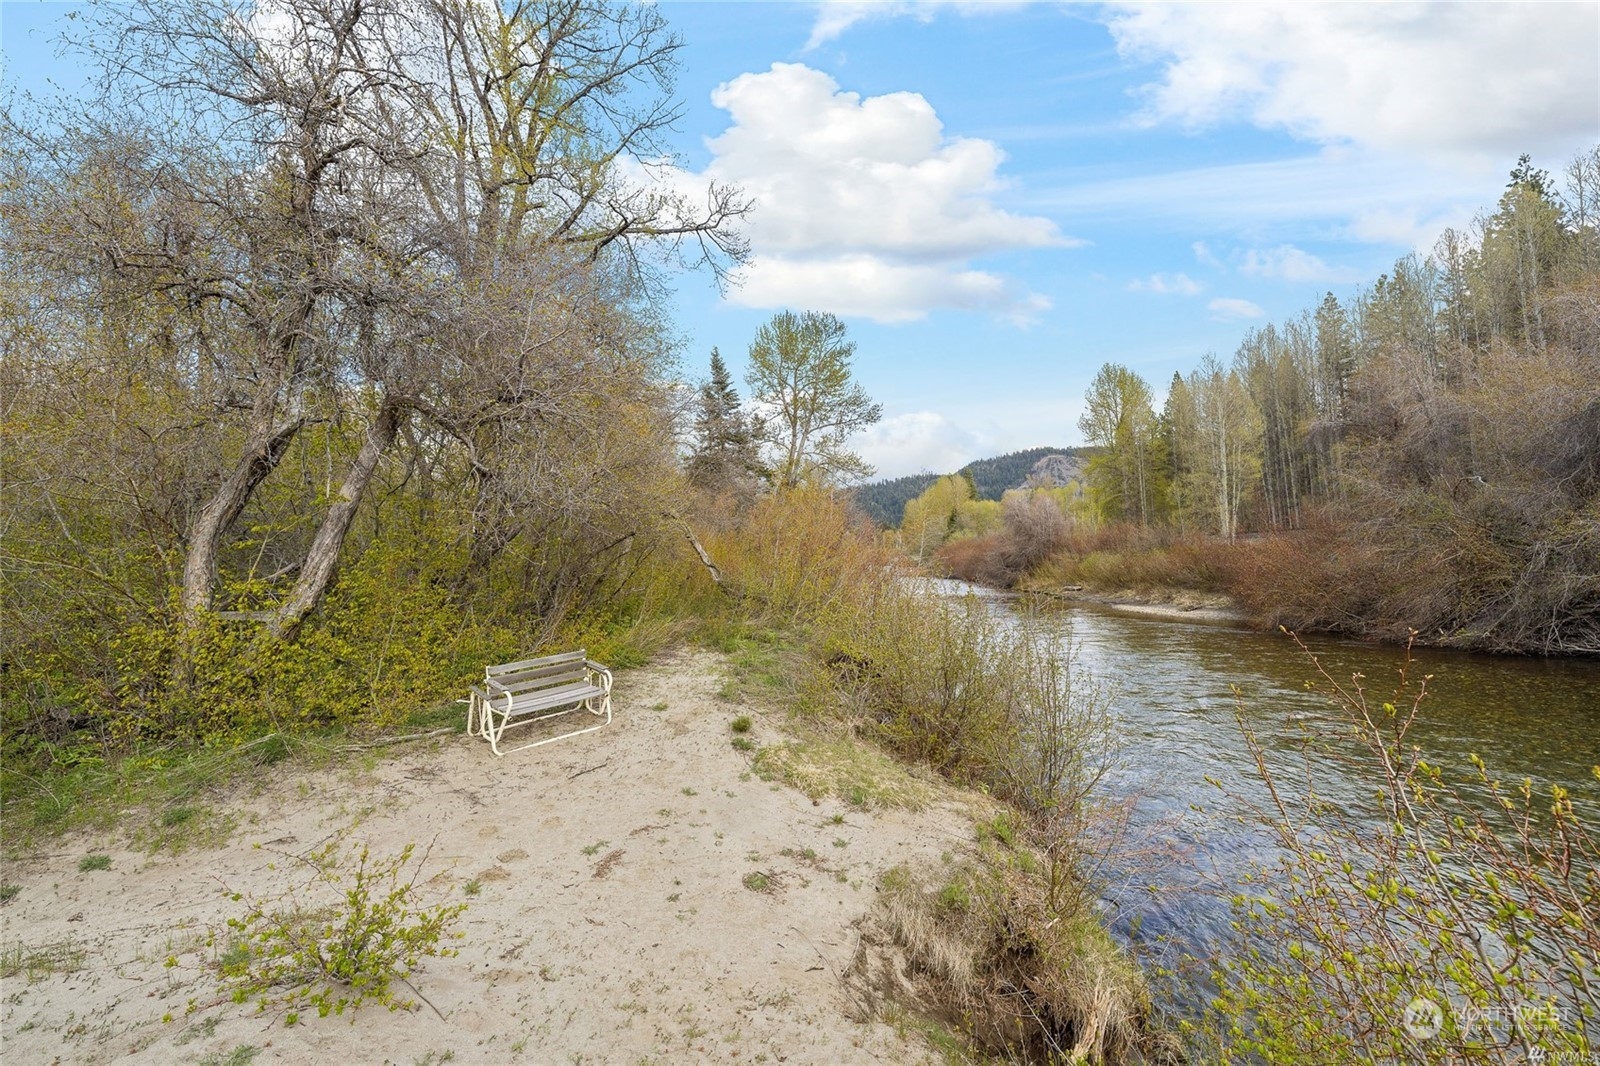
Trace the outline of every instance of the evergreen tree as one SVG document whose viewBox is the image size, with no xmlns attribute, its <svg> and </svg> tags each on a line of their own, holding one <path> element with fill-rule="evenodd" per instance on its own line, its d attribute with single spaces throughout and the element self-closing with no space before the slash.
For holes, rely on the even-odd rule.
<svg viewBox="0 0 1600 1066">
<path fill-rule="evenodd" d="M 741 401 L 726 365 L 718 350 L 713 348 L 711 355 L 711 377 L 700 389 L 699 409 L 696 416 L 694 450 L 686 463 L 690 480 L 701 487 L 717 490 L 736 489 L 753 491 L 755 483 L 765 473 L 758 454 L 756 421 L 742 410 Z"/>
</svg>

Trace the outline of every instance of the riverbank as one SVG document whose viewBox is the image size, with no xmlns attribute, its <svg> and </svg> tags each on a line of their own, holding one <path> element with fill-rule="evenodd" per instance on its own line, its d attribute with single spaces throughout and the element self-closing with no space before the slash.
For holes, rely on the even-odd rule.
<svg viewBox="0 0 1600 1066">
<path fill-rule="evenodd" d="M 1154 618 L 1210 624 L 1257 628 L 1252 615 L 1231 597 L 1222 594 L 1202 593 L 1179 589 L 1162 589 L 1150 591 L 1122 590 L 1114 592 L 1092 592 L 1079 587 L 1060 588 L 1024 587 L 1017 590 L 1022 595 L 1035 595 L 1063 601 L 1092 603 L 1120 612 Z"/>
<path fill-rule="evenodd" d="M 866 1011 L 844 981 L 858 955 L 882 874 L 897 866 L 950 862 L 975 847 L 974 818 L 988 802 L 898 767 L 915 808 L 856 805 L 763 780 L 754 767 L 756 751 L 785 743 L 782 714 L 729 700 L 724 655 L 684 650 L 617 677 L 615 723 L 595 733 L 496 760 L 482 743 L 457 734 L 420 743 L 383 761 L 365 755 L 318 770 L 282 763 L 246 792 L 214 797 L 217 823 L 236 827 L 224 845 L 173 853 L 135 848 L 124 833 L 74 835 L 7 862 L 5 881 L 17 890 L 0 908 L 5 964 L 4 1040 L 8 1060 L 64 1063 L 299 1062 L 921 1062 L 941 1059 L 915 1025 L 893 1025 Z M 208 934 L 242 911 L 230 894 L 274 901 L 298 880 L 296 860 L 343 833 L 378 856 L 397 855 L 408 842 L 427 854 L 418 881 L 418 904 L 466 903 L 455 957 L 429 959 L 413 977 L 418 1009 L 391 1013 L 378 1007 L 285 1027 L 282 1015 L 232 1003 L 219 991 Z M 748 734 L 729 731 L 737 715 L 753 719 Z M 752 739 L 749 752 L 732 745 L 735 735 Z"/>
</svg>

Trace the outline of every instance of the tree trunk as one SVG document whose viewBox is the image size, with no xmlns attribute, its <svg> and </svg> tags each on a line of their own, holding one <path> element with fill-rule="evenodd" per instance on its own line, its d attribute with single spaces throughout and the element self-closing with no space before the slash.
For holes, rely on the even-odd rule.
<svg viewBox="0 0 1600 1066">
<path fill-rule="evenodd" d="M 189 532 L 180 602 L 187 622 L 193 623 L 201 613 L 209 609 L 216 577 L 217 559 L 224 536 L 242 511 L 257 486 L 276 468 L 296 433 L 305 423 L 303 416 L 273 426 L 269 411 L 259 411 L 263 407 L 271 407 L 269 401 L 258 405 L 258 415 L 252 418 L 244 451 L 233 470 L 197 515 Z"/>
<path fill-rule="evenodd" d="M 270 636 L 281 640 L 291 640 L 323 594 L 333 575 L 347 534 L 381 459 L 396 437 L 400 422 L 401 405 L 386 400 L 368 429 L 360 451 L 349 469 L 337 497 L 330 507 L 316 533 L 289 599 L 279 608 L 269 626 Z"/>
</svg>

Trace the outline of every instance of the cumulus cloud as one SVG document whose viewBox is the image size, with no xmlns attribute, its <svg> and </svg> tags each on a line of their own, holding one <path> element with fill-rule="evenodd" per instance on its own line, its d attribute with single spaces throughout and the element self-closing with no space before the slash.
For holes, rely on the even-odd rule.
<svg viewBox="0 0 1600 1066">
<path fill-rule="evenodd" d="M 1237 298 L 1217 298 L 1210 301 L 1207 306 L 1216 321 L 1229 321 L 1265 318 L 1265 311 L 1258 305 L 1248 300 Z"/>
<path fill-rule="evenodd" d="M 1175 274 L 1156 273 L 1145 279 L 1137 279 L 1127 285 L 1130 291 L 1141 291 L 1162 294 L 1174 294 L 1188 296 L 1196 295 L 1202 291 L 1204 286 L 1190 278 L 1184 273 L 1179 272 Z"/>
<path fill-rule="evenodd" d="M 767 72 L 743 74 L 715 89 L 711 100 L 731 116 L 729 129 L 706 143 L 714 158 L 703 174 L 678 178 L 703 186 L 705 179 L 736 183 L 757 202 L 746 229 L 753 249 L 744 284 L 730 295 L 731 301 L 751 307 L 800 306 L 894 322 L 918 318 L 939 307 L 981 310 L 1021 320 L 1048 307 L 1048 301 L 997 275 L 970 268 L 970 259 L 1008 250 L 1076 245 L 1047 218 L 1010 213 L 991 199 L 1003 186 L 997 172 L 1005 156 L 992 141 L 947 136 L 932 106 L 918 93 L 901 92 L 866 98 L 842 90 L 830 76 L 804 65 L 777 63 Z"/>
<path fill-rule="evenodd" d="M 1237 117 L 1322 143 L 1351 142 L 1400 152 L 1485 157 L 1498 164 L 1521 150 L 1567 153 L 1591 140 L 1600 123 L 1600 71 L 1594 42 L 1600 37 L 1600 7 L 1594 4 L 1448 3 L 1338 3 L 1260 4 L 1210 3 L 1162 5 L 1112 5 L 1107 24 L 1124 56 L 1164 64 L 1163 78 L 1147 90 L 1148 118 L 1202 126 Z"/>
<path fill-rule="evenodd" d="M 979 435 L 957 425 L 936 412 L 920 411 L 885 419 L 859 434 L 852 441 L 852 445 L 876 470 L 875 477 L 890 478 L 923 472 L 946 473 L 956 470 L 983 454 L 989 442 Z"/>
</svg>

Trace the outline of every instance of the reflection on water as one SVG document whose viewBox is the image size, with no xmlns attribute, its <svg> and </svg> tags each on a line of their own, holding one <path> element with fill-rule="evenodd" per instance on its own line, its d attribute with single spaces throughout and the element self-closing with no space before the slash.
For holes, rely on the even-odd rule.
<svg viewBox="0 0 1600 1066">
<path fill-rule="evenodd" d="M 1048 638 L 1077 647 L 1078 662 L 1111 689 L 1125 747 L 1121 767 L 1110 782 L 1111 791 L 1134 802 L 1133 829 L 1179 859 L 1126 879 L 1115 892 L 1116 931 L 1147 950 L 1174 940 L 1201 960 L 1229 950 L 1227 897 L 1252 861 L 1270 857 L 1262 837 L 1238 821 L 1248 803 L 1266 799 L 1239 730 L 1236 707 L 1272 757 L 1297 755 L 1306 730 L 1339 722 L 1311 660 L 1288 637 L 1228 627 L 1152 618 L 1087 604 L 1038 603 L 985 593 L 995 609 L 1009 611 Z M 1479 753 L 1494 776 L 1510 782 L 1528 778 L 1544 793 L 1553 782 L 1570 788 L 1580 808 L 1600 806 L 1600 786 L 1590 769 L 1600 763 L 1600 662 L 1500 658 L 1417 648 L 1409 671 L 1414 681 L 1431 674 L 1421 712 L 1409 739 L 1452 778 L 1468 773 L 1467 754 Z M 1393 696 L 1406 657 L 1403 649 L 1315 637 L 1306 643 L 1332 678 L 1346 684 L 1358 673 L 1374 704 Z M 1338 802 L 1371 792 L 1345 768 L 1326 767 L 1317 784 Z M 1231 796 L 1206 781 L 1208 777 L 1226 784 Z"/>
</svg>

